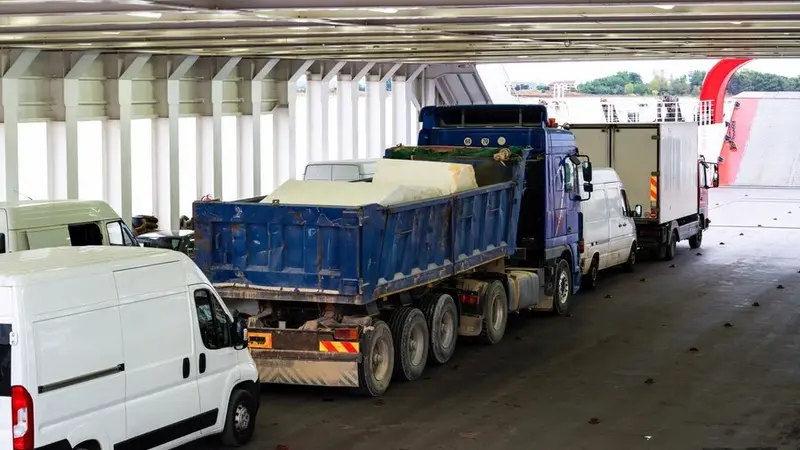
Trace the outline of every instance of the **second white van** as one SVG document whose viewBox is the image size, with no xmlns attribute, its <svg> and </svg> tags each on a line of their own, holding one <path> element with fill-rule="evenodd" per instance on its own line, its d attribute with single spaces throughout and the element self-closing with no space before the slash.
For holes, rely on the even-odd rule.
<svg viewBox="0 0 800 450">
<path fill-rule="evenodd" d="M 641 214 L 641 206 L 637 205 L 632 211 L 629 204 L 624 186 L 615 170 L 611 168 L 594 168 L 592 176 L 593 190 L 589 200 L 581 203 L 581 225 L 583 249 L 581 256 L 582 284 L 584 288 L 592 288 L 596 286 L 599 272 L 610 267 L 622 265 L 629 270 L 635 265 L 637 249 L 635 222 L 633 218 Z M 581 192 L 584 198 L 589 194 Z"/>
<path fill-rule="evenodd" d="M 0 203 L 0 254 L 32 249 L 65 246 L 107 245 L 134 246 L 138 245 L 132 232 L 120 217 L 106 202 L 100 201 L 68 200 L 36 201 L 25 201 Z"/>
<path fill-rule="evenodd" d="M 253 434 L 259 403 L 258 371 L 245 345 L 244 330 L 236 323 L 205 276 L 186 255 L 170 250 L 133 247 L 52 247 L 0 255 L 0 449 L 30 450 L 39 449 L 98 450 L 152 448 L 170 449 L 205 436 L 221 435 L 224 445 L 243 446 Z"/>
</svg>

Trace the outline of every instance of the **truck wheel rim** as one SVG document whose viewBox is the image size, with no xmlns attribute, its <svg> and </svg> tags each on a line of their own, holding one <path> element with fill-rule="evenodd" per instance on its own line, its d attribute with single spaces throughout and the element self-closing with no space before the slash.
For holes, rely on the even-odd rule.
<svg viewBox="0 0 800 450">
<path fill-rule="evenodd" d="M 448 310 L 443 313 L 440 323 L 440 342 L 442 347 L 447 348 L 450 346 L 454 338 L 455 333 L 454 326 L 455 321 L 452 312 Z"/>
<path fill-rule="evenodd" d="M 382 381 L 387 377 L 389 365 L 388 357 L 389 347 L 385 339 L 380 339 L 375 343 L 371 360 L 373 378 L 378 381 Z"/>
<path fill-rule="evenodd" d="M 413 327 L 409 336 L 407 344 L 408 356 L 409 354 L 412 365 L 417 366 L 421 363 L 424 358 L 425 338 L 422 327 L 418 325 Z"/>
<path fill-rule="evenodd" d="M 498 330 L 502 327 L 503 317 L 503 311 L 502 302 L 499 301 L 499 295 L 497 295 L 493 298 L 492 311 L 493 316 L 492 319 L 492 326 L 493 330 Z"/>
<path fill-rule="evenodd" d="M 563 305 L 567 302 L 569 291 L 569 280 L 565 271 L 560 271 L 558 283 L 558 299 L 559 303 Z"/>
</svg>

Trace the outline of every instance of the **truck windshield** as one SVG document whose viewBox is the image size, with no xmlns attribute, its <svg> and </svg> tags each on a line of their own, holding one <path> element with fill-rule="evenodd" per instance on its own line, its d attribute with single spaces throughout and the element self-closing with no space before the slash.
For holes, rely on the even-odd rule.
<svg viewBox="0 0 800 450">
<path fill-rule="evenodd" d="M 0 397 L 10 397 L 11 385 L 11 355 L 10 334 L 12 330 L 11 325 L 7 324 L 0 324 Z"/>
</svg>

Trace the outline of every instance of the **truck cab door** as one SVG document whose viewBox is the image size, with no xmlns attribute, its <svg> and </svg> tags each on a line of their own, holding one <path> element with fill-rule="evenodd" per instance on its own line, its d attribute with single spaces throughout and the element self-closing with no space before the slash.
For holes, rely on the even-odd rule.
<svg viewBox="0 0 800 450">
<path fill-rule="evenodd" d="M 708 206 L 709 202 L 708 195 L 708 189 L 710 188 L 708 172 L 710 164 L 702 160 L 698 164 L 698 213 L 704 216 L 704 218 L 708 218 Z"/>
</svg>

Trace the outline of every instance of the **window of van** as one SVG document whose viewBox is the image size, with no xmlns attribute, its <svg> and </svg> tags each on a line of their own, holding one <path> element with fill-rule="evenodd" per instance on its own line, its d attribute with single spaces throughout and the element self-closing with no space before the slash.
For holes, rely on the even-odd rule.
<svg viewBox="0 0 800 450">
<path fill-rule="evenodd" d="M 232 345 L 230 334 L 230 327 L 231 323 L 229 317 L 211 292 L 205 289 L 202 289 L 195 292 L 194 297 L 201 336 L 205 347 L 211 350 L 228 347 Z"/>
<path fill-rule="evenodd" d="M 622 199 L 623 204 L 624 212 L 626 216 L 630 214 L 632 210 L 625 190 L 621 189 L 620 191 Z"/>
<path fill-rule="evenodd" d="M 328 164 L 319 164 L 315 165 L 308 165 L 304 176 L 304 180 L 330 180 L 332 175 L 332 166 Z"/>
<path fill-rule="evenodd" d="M 101 231 L 99 227 L 96 223 L 88 223 L 84 224 L 72 224 L 68 225 L 69 238 L 72 246 L 103 245 L 103 239 Z"/>
<path fill-rule="evenodd" d="M 0 324 L 0 397 L 10 397 L 11 393 L 11 353 L 10 336 L 12 329 L 11 325 L 7 324 Z"/>
<path fill-rule="evenodd" d="M 113 222 L 110 222 L 106 224 L 108 235 L 109 245 L 126 246 L 130 246 L 135 245 L 131 233 L 122 221 L 117 221 Z"/>
<path fill-rule="evenodd" d="M 332 181 L 346 181 L 355 180 L 360 178 L 360 173 L 358 165 L 334 165 L 332 169 Z"/>
</svg>

